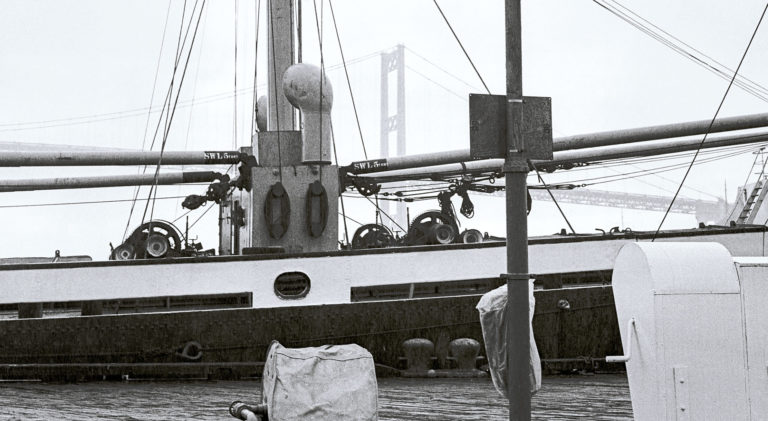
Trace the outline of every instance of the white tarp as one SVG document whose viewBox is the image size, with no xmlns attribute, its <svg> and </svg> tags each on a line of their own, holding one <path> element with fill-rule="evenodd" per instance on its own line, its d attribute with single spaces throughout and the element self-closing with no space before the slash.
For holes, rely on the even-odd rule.
<svg viewBox="0 0 768 421">
<path fill-rule="evenodd" d="M 378 420 L 377 383 L 372 355 L 365 349 L 355 344 L 343 345 L 332 345 L 309 348 L 286 348 L 277 342 L 273 342 L 269 349 L 263 375 L 263 401 L 267 404 L 269 421 L 296 420 L 356 420 Z"/>
<path fill-rule="evenodd" d="M 507 286 L 505 285 L 484 294 L 476 306 L 480 314 L 480 318 L 487 356 L 492 380 L 495 387 L 501 395 L 507 397 L 507 364 L 506 331 Z M 530 390 L 532 394 L 541 389 L 541 364 L 536 344 L 534 340 L 533 329 L 531 323 L 535 307 L 535 299 L 533 293 L 533 280 L 529 286 L 529 310 L 530 342 L 530 368 L 529 372 Z"/>
</svg>

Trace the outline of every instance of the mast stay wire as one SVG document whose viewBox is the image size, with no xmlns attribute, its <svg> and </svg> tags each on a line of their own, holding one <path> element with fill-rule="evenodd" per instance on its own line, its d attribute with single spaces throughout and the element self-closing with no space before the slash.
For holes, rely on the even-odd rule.
<svg viewBox="0 0 768 421">
<path fill-rule="evenodd" d="M 255 6 L 255 30 L 254 28 L 255 35 L 254 58 L 253 88 L 252 95 L 252 102 L 250 132 L 251 139 L 255 132 L 255 124 L 257 109 L 258 98 L 257 95 L 257 87 L 258 65 L 256 64 L 258 61 L 258 47 L 260 23 L 260 10 L 261 0 L 257 0 Z"/>
<path fill-rule="evenodd" d="M 156 168 L 154 178 L 154 183 L 150 188 L 149 196 L 152 196 L 153 190 L 155 198 L 157 194 L 157 185 L 164 152 L 170 132 L 170 128 L 176 111 L 176 106 L 178 102 L 192 54 L 194 45 L 200 24 L 205 8 L 206 0 L 202 0 L 201 7 L 197 19 L 185 62 L 182 71 L 173 106 L 167 114 L 168 118 L 167 124 L 164 131 L 160 152 L 160 156 Z M 190 16 L 190 21 L 187 30 L 188 34 L 194 16 L 194 12 L 198 2 L 196 1 Z M 150 215 L 150 224 L 153 217 L 154 209 L 154 201 L 153 199 Z M 144 222 L 147 210 L 150 204 L 148 201 L 145 207 L 144 215 L 142 218 L 142 223 Z"/>
<path fill-rule="evenodd" d="M 157 86 L 157 81 L 159 74 L 161 60 L 164 47 L 171 7 L 171 1 L 169 0 L 163 31 L 161 38 L 161 43 L 156 66 L 155 75 L 153 81 L 153 86 L 148 109 L 143 137 L 141 150 L 145 149 L 149 125 L 151 120 L 151 107 L 154 102 L 154 98 Z M 137 197 L 138 197 L 140 186 L 136 186 L 134 189 L 134 196 L 122 241 L 124 241 L 130 225 L 130 221 L 135 207 Z M 146 166 L 143 170 L 146 171 Z"/>
<path fill-rule="evenodd" d="M 347 66 L 341 42 L 338 28 L 332 3 L 332 0 L 329 0 L 329 6 L 333 23 L 340 54 L 341 55 L 342 63 L 349 92 L 357 126 L 365 159 L 368 160 L 367 148 L 366 147 L 358 113 Z"/>
<path fill-rule="evenodd" d="M 440 14 L 456 40 L 468 61 L 474 70 L 489 96 L 491 92 L 471 58 L 446 16 L 436 0 L 432 0 Z M 543 184 L 549 193 L 553 201 L 557 206 L 563 216 L 573 232 L 573 229 L 561 208 L 545 183 Z M 539 174 L 539 179 L 543 181 Z M 538 175 L 538 170 L 535 171 Z"/>
<path fill-rule="evenodd" d="M 148 150 L 153 150 L 164 117 L 165 116 L 167 123 L 167 117 L 170 110 L 170 102 L 172 94 L 175 76 L 184 46 L 186 42 L 189 26 L 182 42 L 182 34 L 184 31 L 185 16 L 186 16 L 187 1 L 185 0 L 180 21 L 179 33 L 177 41 L 176 50 L 174 54 L 174 65 L 170 83 L 168 87 L 153 135 L 152 141 Z M 135 202 L 131 207 L 124 234 L 123 240 L 125 241 L 135 207 Z M 134 201 L 137 200 L 142 186 L 137 186 L 134 193 Z M 147 209 L 149 205 L 149 201 L 147 201 L 142 218 L 142 225 L 146 215 Z M 146 173 L 148 166 L 144 165 L 142 169 L 142 174 Z M 190 21 L 197 4 L 196 2 L 190 15 Z M 152 187 L 150 187 L 149 195 L 151 196 L 152 192 Z M 150 102 L 150 111 L 152 105 Z"/>
<path fill-rule="evenodd" d="M 687 178 L 701 148 L 705 142 L 708 135 L 722 107 L 743 63 L 768 9 L 768 2 L 766 5 L 753 32 L 730 82 L 727 87 L 708 127 L 682 179 L 679 186 L 668 207 L 651 241 L 654 242 L 662 226 Z"/>
<path fill-rule="evenodd" d="M 528 163 L 534 170 L 540 183 L 544 186 L 554 204 L 555 204 L 558 210 L 573 234 L 577 234 L 574 229 L 569 220 L 563 211 L 561 207 L 555 198 L 549 187 L 542 177 L 539 171 L 536 167 L 534 163 L 528 158 Z"/>
<path fill-rule="evenodd" d="M 474 63 L 471 59 L 469 55 L 452 26 L 443 12 L 437 1 L 438 0 L 432 0 L 438 10 L 443 19 L 450 30 L 461 49 L 483 85 L 489 96 L 491 93 L 490 89 L 489 89 Z"/>
<path fill-rule="evenodd" d="M 237 78 L 238 68 L 237 69 L 238 58 L 238 0 L 233 0 L 234 6 L 234 67 L 233 108 L 233 142 L 232 144 L 233 150 L 237 150 L 237 137 L 238 133 L 237 128 L 237 121 L 238 117 L 237 110 Z"/>
</svg>

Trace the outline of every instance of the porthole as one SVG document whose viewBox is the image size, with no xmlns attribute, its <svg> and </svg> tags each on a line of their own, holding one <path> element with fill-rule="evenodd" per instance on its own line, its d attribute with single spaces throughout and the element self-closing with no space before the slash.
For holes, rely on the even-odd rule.
<svg viewBox="0 0 768 421">
<path fill-rule="evenodd" d="M 311 285 L 310 283 L 310 279 L 305 273 L 299 272 L 287 272 L 279 275 L 274 282 L 274 291 L 277 296 L 284 299 L 299 299 L 304 297 L 309 293 Z"/>
</svg>

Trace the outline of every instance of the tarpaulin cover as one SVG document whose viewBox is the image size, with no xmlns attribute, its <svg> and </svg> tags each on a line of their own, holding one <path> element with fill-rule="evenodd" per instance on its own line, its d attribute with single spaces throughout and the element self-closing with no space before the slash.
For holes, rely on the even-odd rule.
<svg viewBox="0 0 768 421">
<path fill-rule="evenodd" d="M 269 349 L 263 373 L 263 401 L 267 404 L 269 421 L 296 420 L 378 420 L 377 383 L 372 355 L 365 349 L 355 344 L 343 345 L 332 345 L 308 348 L 286 348 L 277 342 L 273 342 Z"/>
<path fill-rule="evenodd" d="M 483 295 L 476 307 L 479 311 L 481 324 L 491 376 L 494 386 L 503 396 L 507 396 L 507 360 L 506 337 L 507 286 L 504 285 Z M 529 287 L 529 305 L 530 347 L 530 364 L 529 377 L 531 394 L 541 389 L 541 364 L 531 324 L 535 306 L 535 301 L 533 293 L 533 280 Z"/>
</svg>

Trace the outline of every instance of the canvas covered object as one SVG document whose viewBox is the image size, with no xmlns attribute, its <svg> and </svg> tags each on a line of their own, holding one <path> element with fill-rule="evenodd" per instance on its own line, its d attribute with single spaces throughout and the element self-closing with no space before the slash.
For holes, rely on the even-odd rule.
<svg viewBox="0 0 768 421">
<path fill-rule="evenodd" d="M 267 406 L 270 421 L 294 420 L 377 420 L 378 403 L 377 398 L 378 393 L 374 362 L 371 354 L 365 349 L 355 344 L 302 348 L 286 348 L 277 342 L 273 342 L 269 349 L 263 373 L 263 401 Z"/>
<path fill-rule="evenodd" d="M 476 307 L 480 314 L 480 319 L 491 376 L 494 386 L 503 396 L 507 397 L 507 364 L 506 331 L 507 286 L 504 285 L 483 295 Z M 529 315 L 530 337 L 530 364 L 529 377 L 531 394 L 541 389 L 541 364 L 533 333 L 532 322 L 535 306 L 535 299 L 533 295 L 533 281 L 531 280 L 529 288 Z"/>
</svg>

